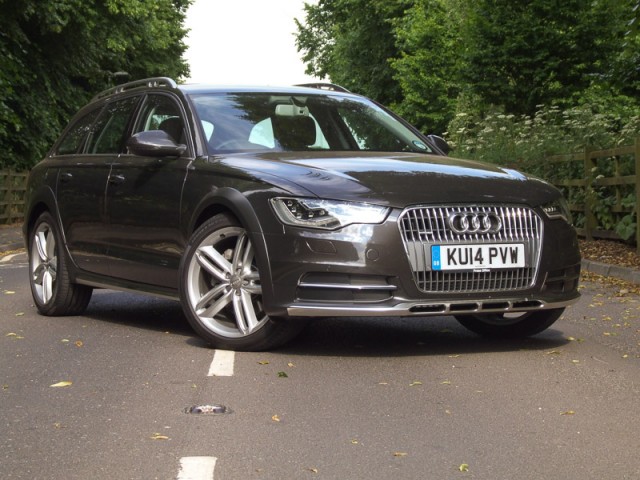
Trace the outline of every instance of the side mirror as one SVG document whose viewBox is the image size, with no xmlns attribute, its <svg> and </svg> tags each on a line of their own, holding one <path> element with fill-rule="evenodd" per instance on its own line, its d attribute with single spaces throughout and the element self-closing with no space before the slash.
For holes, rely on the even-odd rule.
<svg viewBox="0 0 640 480">
<path fill-rule="evenodd" d="M 440 150 L 446 155 L 451 151 L 451 148 L 447 142 L 441 137 L 437 135 L 427 135 L 427 138 Z"/>
<path fill-rule="evenodd" d="M 159 157 L 172 156 L 178 157 L 184 153 L 187 149 L 186 145 L 181 144 L 177 144 L 169 134 L 162 130 L 148 130 L 150 131 L 139 132 L 135 134 L 127 140 L 126 145 L 130 152 L 136 155 L 143 156 Z"/>
</svg>

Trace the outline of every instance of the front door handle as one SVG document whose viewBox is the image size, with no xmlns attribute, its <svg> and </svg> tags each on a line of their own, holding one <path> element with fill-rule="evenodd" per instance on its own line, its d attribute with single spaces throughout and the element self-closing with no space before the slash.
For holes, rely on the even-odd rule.
<svg viewBox="0 0 640 480">
<path fill-rule="evenodd" d="M 114 175 L 110 175 L 109 178 L 109 183 L 115 185 L 121 184 L 125 182 L 125 176 L 120 174 L 116 174 Z"/>
</svg>

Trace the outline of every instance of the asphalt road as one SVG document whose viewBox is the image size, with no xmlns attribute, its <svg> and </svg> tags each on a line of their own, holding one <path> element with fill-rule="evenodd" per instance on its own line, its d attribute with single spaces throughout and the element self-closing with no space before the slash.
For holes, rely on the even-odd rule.
<svg viewBox="0 0 640 480">
<path fill-rule="evenodd" d="M 85 316 L 52 318 L 38 316 L 30 298 L 24 254 L 0 261 L 0 478 L 7 479 L 143 479 L 194 480 L 267 479 L 640 479 L 640 297 L 622 289 L 584 283 L 582 300 L 547 332 L 522 342 L 492 342 L 473 335 L 448 318 L 374 319 L 329 319 L 313 322 L 295 343 L 274 352 L 227 354 L 210 349 L 191 332 L 176 302 L 108 291 L 96 292 Z M 225 405 L 228 413 L 209 415 L 184 413 L 192 406 Z"/>
</svg>

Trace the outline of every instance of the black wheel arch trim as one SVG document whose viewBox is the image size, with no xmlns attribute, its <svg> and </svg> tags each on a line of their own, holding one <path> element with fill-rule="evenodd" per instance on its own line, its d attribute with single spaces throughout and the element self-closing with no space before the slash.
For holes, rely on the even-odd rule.
<svg viewBox="0 0 640 480">
<path fill-rule="evenodd" d="M 187 238 L 188 240 L 202 222 L 198 222 L 204 213 L 211 208 L 220 207 L 234 216 L 246 230 L 256 251 L 256 260 L 262 284 L 262 294 L 265 311 L 269 315 L 269 305 L 273 304 L 274 293 L 271 278 L 272 278 L 270 261 L 262 227 L 253 207 L 247 197 L 238 190 L 230 187 L 222 187 L 216 189 L 204 197 L 193 210 L 186 225 Z"/>
</svg>

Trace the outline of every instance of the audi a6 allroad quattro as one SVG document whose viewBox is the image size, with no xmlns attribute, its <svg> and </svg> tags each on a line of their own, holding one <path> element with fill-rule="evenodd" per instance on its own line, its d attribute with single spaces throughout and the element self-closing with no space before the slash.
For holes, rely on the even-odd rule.
<svg viewBox="0 0 640 480">
<path fill-rule="evenodd" d="M 28 243 L 30 284 L 37 309 L 44 315 L 70 315 L 83 313 L 95 288 L 130 290 L 178 299 L 192 328 L 215 347 L 245 351 L 273 348 L 292 338 L 309 317 L 403 317 L 454 316 L 462 325 L 479 334 L 503 337 L 531 336 L 548 328 L 577 297 L 580 255 L 567 206 L 559 191 L 545 182 L 510 169 L 447 157 L 447 144 L 438 137 L 424 135 L 390 111 L 368 99 L 327 84 L 277 88 L 219 87 L 177 84 L 166 77 L 130 82 L 100 93 L 75 116 L 50 151 L 30 173 L 24 231 Z"/>
</svg>

